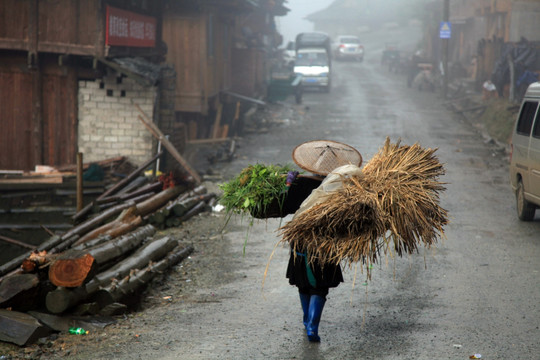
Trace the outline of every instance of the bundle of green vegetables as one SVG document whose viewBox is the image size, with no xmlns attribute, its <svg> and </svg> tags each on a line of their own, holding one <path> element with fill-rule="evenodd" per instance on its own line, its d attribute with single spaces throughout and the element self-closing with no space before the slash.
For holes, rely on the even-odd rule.
<svg viewBox="0 0 540 360">
<path fill-rule="evenodd" d="M 220 202 L 225 208 L 227 214 L 246 214 L 260 218 L 262 214 L 267 213 L 270 207 L 280 206 L 283 202 L 286 192 L 286 183 L 287 173 L 294 169 L 290 166 L 255 164 L 245 168 L 234 178 L 230 181 L 219 186 L 223 193 L 220 198 Z"/>
</svg>

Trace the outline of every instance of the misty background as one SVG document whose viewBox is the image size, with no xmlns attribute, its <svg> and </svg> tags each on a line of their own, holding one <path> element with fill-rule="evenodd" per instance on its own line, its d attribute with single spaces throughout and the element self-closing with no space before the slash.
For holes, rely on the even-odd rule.
<svg viewBox="0 0 540 360">
<path fill-rule="evenodd" d="M 298 33 L 308 31 L 314 31 L 314 24 L 304 18 L 313 14 L 327 8 L 335 3 L 340 3 L 356 11 L 360 10 L 358 24 L 359 28 L 369 29 L 373 30 L 377 27 L 390 23 L 396 23 L 402 26 L 412 20 L 421 18 L 425 5 L 433 1 L 431 0 L 288 0 L 283 4 L 290 9 L 287 15 L 283 17 L 276 17 L 276 23 L 279 31 L 283 36 L 283 41 L 282 46 L 285 46 L 289 41 L 293 41 Z"/>
<path fill-rule="evenodd" d="M 303 19 L 308 15 L 318 11 L 324 9 L 336 0 L 288 0 L 284 5 L 290 9 L 289 13 L 285 16 L 276 18 L 278 28 L 284 39 L 282 45 L 286 45 L 289 41 L 293 41 L 298 33 L 306 31 L 313 31 L 313 23 Z"/>
</svg>

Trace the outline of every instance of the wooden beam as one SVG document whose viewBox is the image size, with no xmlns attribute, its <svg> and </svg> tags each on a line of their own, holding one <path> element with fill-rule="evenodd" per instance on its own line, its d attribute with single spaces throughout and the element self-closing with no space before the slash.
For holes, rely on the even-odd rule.
<svg viewBox="0 0 540 360">
<path fill-rule="evenodd" d="M 12 244 L 29 249 L 33 250 L 36 249 L 36 246 L 35 246 L 13 239 L 0 235 L 0 240 Z"/>
<path fill-rule="evenodd" d="M 138 116 L 139 119 L 147 128 L 162 144 L 171 154 L 183 167 L 193 178 L 197 184 L 200 184 L 202 181 L 200 177 L 197 173 L 181 155 L 174 146 L 164 135 L 161 131 L 147 116 L 142 110 L 138 104 L 134 104 L 143 116 Z"/>
</svg>

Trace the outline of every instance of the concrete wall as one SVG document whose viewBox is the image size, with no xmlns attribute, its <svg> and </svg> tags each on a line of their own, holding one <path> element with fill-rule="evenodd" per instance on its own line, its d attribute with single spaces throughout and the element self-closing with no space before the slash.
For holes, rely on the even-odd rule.
<svg viewBox="0 0 540 360">
<path fill-rule="evenodd" d="M 518 42 L 522 36 L 531 41 L 540 41 L 540 2 L 517 2 L 512 5 L 512 9 L 508 41 L 513 42 Z"/>
<path fill-rule="evenodd" d="M 157 91 L 155 87 L 145 88 L 129 78 L 119 77 L 114 72 L 106 77 L 93 81 L 79 81 L 78 102 L 78 141 L 79 151 L 83 153 L 83 159 L 85 163 L 124 155 L 132 164 L 139 165 L 153 156 L 153 137 L 138 118 L 139 112 L 134 104 L 138 104 L 149 117 L 153 117 L 155 96 Z"/>
</svg>

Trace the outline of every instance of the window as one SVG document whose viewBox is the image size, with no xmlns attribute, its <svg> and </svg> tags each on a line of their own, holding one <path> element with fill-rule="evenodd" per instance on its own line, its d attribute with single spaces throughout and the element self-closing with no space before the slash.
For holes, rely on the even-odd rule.
<svg viewBox="0 0 540 360">
<path fill-rule="evenodd" d="M 537 112 L 536 119 L 534 124 L 534 128 L 532 134 L 532 136 L 536 138 L 540 138 L 540 112 Z"/>
<path fill-rule="evenodd" d="M 305 53 L 299 53 L 297 56 L 295 66 L 328 66 L 328 58 L 326 53 L 322 52 L 314 53 L 307 52 Z"/>
<path fill-rule="evenodd" d="M 516 130 L 518 134 L 528 136 L 530 135 L 533 122 L 539 103 L 535 102 L 528 101 L 523 104 L 522 109 L 519 116 L 517 125 Z"/>
</svg>

